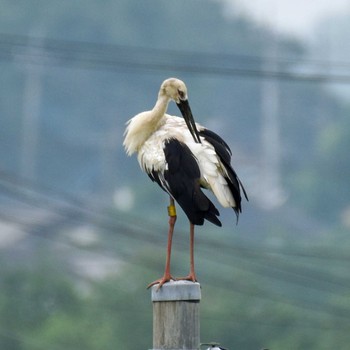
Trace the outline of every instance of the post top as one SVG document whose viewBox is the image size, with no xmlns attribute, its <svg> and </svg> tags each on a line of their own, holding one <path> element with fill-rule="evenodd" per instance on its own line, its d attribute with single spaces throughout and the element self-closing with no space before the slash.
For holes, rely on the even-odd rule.
<svg viewBox="0 0 350 350">
<path fill-rule="evenodd" d="M 164 284 L 161 288 L 157 290 L 158 285 L 154 285 L 152 288 L 152 302 L 159 301 L 199 301 L 201 298 L 201 293 L 200 284 L 197 282 L 192 282 L 184 280 L 177 281 L 171 281 Z"/>
</svg>

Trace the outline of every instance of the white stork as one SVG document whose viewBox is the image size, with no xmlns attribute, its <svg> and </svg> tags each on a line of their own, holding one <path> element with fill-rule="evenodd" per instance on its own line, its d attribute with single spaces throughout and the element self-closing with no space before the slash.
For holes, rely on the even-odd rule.
<svg viewBox="0 0 350 350">
<path fill-rule="evenodd" d="M 194 225 L 203 225 L 205 219 L 216 225 L 221 227 L 218 210 L 202 191 L 202 188 L 211 190 L 223 207 L 232 207 L 237 217 L 241 211 L 241 189 L 248 200 L 246 193 L 241 182 L 230 164 L 231 156 L 231 150 L 224 140 L 215 133 L 194 122 L 191 110 L 188 101 L 187 89 L 183 81 L 175 78 L 169 78 L 162 83 L 159 92 L 157 101 L 152 110 L 141 112 L 128 121 L 123 144 L 129 156 L 137 151 L 139 166 L 170 196 L 168 241 L 165 271 L 163 277 L 151 283 L 148 287 L 157 284 L 159 289 L 165 282 L 175 279 L 170 275 L 170 263 L 172 239 L 176 218 L 175 201 L 180 205 L 190 221 L 190 273 L 183 280 L 197 281 L 194 266 Z M 170 100 L 175 101 L 182 114 L 183 118 L 165 114 Z"/>
</svg>

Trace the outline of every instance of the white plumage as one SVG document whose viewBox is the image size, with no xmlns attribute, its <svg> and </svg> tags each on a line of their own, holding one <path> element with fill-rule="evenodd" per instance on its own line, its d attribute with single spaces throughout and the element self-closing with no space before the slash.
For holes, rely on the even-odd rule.
<svg viewBox="0 0 350 350">
<path fill-rule="evenodd" d="M 213 342 L 209 343 L 202 343 L 201 346 L 205 346 L 209 345 L 210 346 L 206 349 L 209 350 L 229 350 L 225 348 L 219 346 L 220 344 Z"/>
<path fill-rule="evenodd" d="M 236 213 L 237 217 L 241 210 L 241 188 L 246 196 L 243 186 L 230 164 L 231 150 L 223 139 L 213 132 L 194 122 L 191 110 L 188 103 L 187 88 L 181 80 L 171 78 L 164 81 L 161 86 L 156 104 L 152 110 L 139 113 L 128 122 L 125 133 L 124 146 L 128 155 L 137 154 L 140 167 L 170 195 L 170 202 L 173 207 L 175 199 L 189 218 L 191 226 L 191 272 L 187 279 L 196 280 L 193 264 L 193 225 L 202 225 L 205 219 L 221 227 L 219 213 L 212 202 L 203 194 L 201 187 L 212 191 L 220 204 L 224 207 L 232 207 Z M 170 271 L 170 261 L 171 239 L 176 218 L 174 214 L 175 219 L 169 225 L 169 240 L 166 270 L 163 278 L 154 282 L 160 286 L 171 278 Z M 183 118 L 169 115 L 166 112 L 170 100 L 175 101 L 181 111 Z"/>
<path fill-rule="evenodd" d="M 204 188 L 212 190 L 219 202 L 224 207 L 235 207 L 236 203 L 228 187 L 227 181 L 224 179 L 223 174 L 227 175 L 225 168 L 217 155 L 213 146 L 202 137 L 200 137 L 202 143 L 196 143 L 188 129 L 185 121 L 181 118 L 175 116 L 171 116 L 166 114 L 164 118 L 165 122 L 158 130 L 154 131 L 148 139 L 139 147 L 138 154 L 138 161 L 141 168 L 149 174 L 152 170 L 163 173 L 167 169 L 167 164 L 163 148 L 166 140 L 171 139 L 175 139 L 187 145 L 196 160 L 200 170 L 200 183 Z M 200 131 L 204 130 L 204 127 L 196 123 L 197 130 Z"/>
</svg>

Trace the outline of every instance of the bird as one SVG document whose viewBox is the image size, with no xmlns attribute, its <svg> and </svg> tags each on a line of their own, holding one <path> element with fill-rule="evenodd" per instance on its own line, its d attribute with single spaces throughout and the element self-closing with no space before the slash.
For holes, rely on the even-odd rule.
<svg viewBox="0 0 350 350">
<path fill-rule="evenodd" d="M 161 84 L 156 103 L 152 109 L 137 114 L 126 123 L 123 145 L 128 156 L 136 153 L 139 164 L 142 170 L 169 195 L 170 203 L 168 207 L 169 223 L 165 268 L 163 276 L 148 285 L 148 287 L 158 284 L 157 290 L 162 287 L 164 283 L 174 280 L 185 280 L 197 282 L 194 264 L 194 233 L 195 225 L 203 225 L 206 220 L 217 226 L 223 226 L 218 218 L 220 214 L 217 208 L 202 190 L 211 190 L 222 207 L 233 208 L 237 218 L 241 212 L 241 190 L 248 201 L 247 193 L 231 164 L 232 152 L 227 143 L 216 133 L 195 122 L 189 102 L 187 87 L 182 80 L 175 78 L 168 78 Z M 187 276 L 176 279 L 171 275 L 170 268 L 172 242 L 175 224 L 177 217 L 175 202 L 182 208 L 190 223 L 190 271 Z M 181 113 L 182 117 L 174 116 L 167 114 L 167 109 L 171 101 L 175 102 Z"/>
<path fill-rule="evenodd" d="M 200 346 L 210 346 L 206 349 L 209 350 L 227 350 L 229 349 L 218 346 L 221 344 L 218 343 L 213 342 L 209 343 L 201 343 Z"/>
</svg>

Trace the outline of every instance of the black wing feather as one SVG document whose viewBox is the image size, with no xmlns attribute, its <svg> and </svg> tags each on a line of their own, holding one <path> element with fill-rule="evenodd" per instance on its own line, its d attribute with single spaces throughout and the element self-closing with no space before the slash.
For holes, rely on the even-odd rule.
<svg viewBox="0 0 350 350">
<path fill-rule="evenodd" d="M 164 151 L 167 167 L 163 174 L 153 171 L 148 175 L 152 180 L 157 182 L 160 186 L 174 198 L 186 214 L 191 223 L 198 225 L 203 225 L 205 219 L 220 227 L 221 223 L 218 218 L 219 212 L 212 202 L 208 199 L 202 191 L 199 183 L 200 177 L 200 171 L 197 162 L 189 148 L 184 144 L 175 139 L 168 139 L 164 145 Z"/>
<path fill-rule="evenodd" d="M 231 157 L 232 153 L 229 147 L 225 141 L 218 135 L 212 131 L 204 129 L 199 132 L 200 136 L 204 137 L 209 143 L 213 145 L 216 153 L 219 157 L 225 167 L 227 172 L 227 176 L 224 176 L 227 182 L 234 199 L 237 207 L 233 208 L 238 218 L 238 216 L 241 211 L 241 195 L 240 190 L 241 188 L 247 201 L 248 199 L 247 195 L 242 183 L 234 170 L 231 165 Z"/>
</svg>

